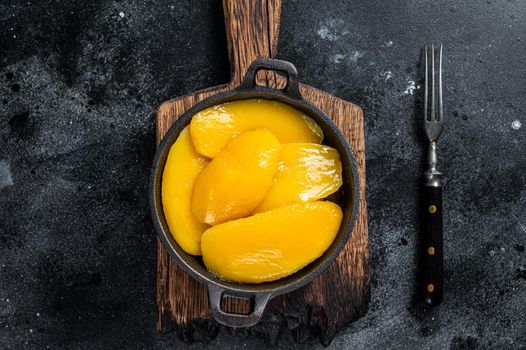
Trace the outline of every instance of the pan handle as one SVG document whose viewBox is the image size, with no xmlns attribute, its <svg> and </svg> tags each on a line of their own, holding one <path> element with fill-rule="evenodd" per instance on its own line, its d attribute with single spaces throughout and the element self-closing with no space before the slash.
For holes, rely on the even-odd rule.
<svg viewBox="0 0 526 350">
<path fill-rule="evenodd" d="M 248 327 L 257 324 L 261 317 L 265 309 L 267 304 L 273 294 L 269 292 L 264 292 L 252 294 L 242 294 L 236 293 L 236 296 L 250 298 L 253 303 L 252 312 L 247 315 L 224 312 L 221 308 L 221 301 L 223 296 L 226 292 L 226 290 L 214 284 L 208 284 L 208 289 L 209 303 L 214 319 L 224 325 L 231 327 Z"/>
<path fill-rule="evenodd" d="M 249 67 L 245 76 L 240 86 L 242 88 L 253 88 L 257 86 L 256 81 L 256 76 L 259 70 L 267 70 L 280 72 L 286 74 L 287 78 L 287 82 L 283 92 L 290 97 L 297 99 L 301 98 L 301 95 L 299 91 L 298 80 L 298 74 L 294 65 L 289 62 L 275 59 L 265 58 L 258 58 L 253 61 Z"/>
</svg>

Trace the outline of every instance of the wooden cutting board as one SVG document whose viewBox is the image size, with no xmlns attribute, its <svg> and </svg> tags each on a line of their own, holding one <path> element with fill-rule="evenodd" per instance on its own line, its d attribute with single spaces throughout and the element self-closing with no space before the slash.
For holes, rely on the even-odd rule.
<svg viewBox="0 0 526 350">
<path fill-rule="evenodd" d="M 230 331 L 263 335 L 269 344 L 275 344 L 282 329 L 288 329 L 296 341 L 300 342 L 318 337 L 324 346 L 329 344 L 337 331 L 350 322 L 360 317 L 366 312 L 370 296 L 370 283 L 367 218 L 365 195 L 365 160 L 363 114 L 358 106 L 306 85 L 301 85 L 300 90 L 303 96 L 332 118 L 347 138 L 356 157 L 360 175 L 360 200 L 359 213 L 351 238 L 334 263 L 320 276 L 308 285 L 294 292 L 274 298 L 268 305 L 261 322 L 257 325 L 248 329 L 230 329 Z M 275 57 L 276 53 L 282 0 L 223 0 L 229 55 L 231 65 L 232 79 L 229 83 L 203 90 L 167 101 L 160 106 L 157 113 L 157 138 L 159 142 L 175 120 L 195 103 L 219 92 L 233 89 L 239 85 L 250 63 L 257 57 Z M 220 326 L 211 317 L 206 289 L 182 270 L 170 257 L 158 240 L 157 291 L 158 319 L 157 326 L 159 331 L 175 330 L 184 342 L 209 341 L 217 335 Z M 245 312 L 249 306 L 244 301 L 227 299 L 225 307 L 228 311 Z M 259 82 L 275 88 L 281 77 L 267 72 Z"/>
</svg>

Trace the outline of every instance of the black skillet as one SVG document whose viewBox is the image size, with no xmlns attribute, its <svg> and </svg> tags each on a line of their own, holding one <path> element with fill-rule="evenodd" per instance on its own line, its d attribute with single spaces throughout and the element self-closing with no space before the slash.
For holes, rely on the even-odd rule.
<svg viewBox="0 0 526 350">
<path fill-rule="evenodd" d="M 256 324 L 260 319 L 269 300 L 274 297 L 297 289 L 305 285 L 321 274 L 335 259 L 349 238 L 358 212 L 359 196 L 358 170 L 355 158 L 343 134 L 328 116 L 302 97 L 299 90 L 298 75 L 295 67 L 289 62 L 273 59 L 256 59 L 250 66 L 240 86 L 232 91 L 217 94 L 198 103 L 186 112 L 174 123 L 160 143 L 155 156 L 150 181 L 150 202 L 154 224 L 164 246 L 177 263 L 194 278 L 207 287 L 210 307 L 214 318 L 224 325 L 236 327 L 247 327 Z M 256 98 L 279 101 L 300 110 L 319 124 L 324 134 L 324 144 L 337 148 L 342 162 L 343 185 L 333 198 L 343 209 L 343 218 L 339 231 L 331 246 L 326 250 L 322 256 L 304 268 L 290 276 L 276 281 L 258 284 L 245 284 L 228 282 L 218 278 L 206 269 L 200 257 L 190 255 L 183 251 L 171 235 L 164 217 L 161 200 L 161 180 L 168 152 L 180 133 L 190 122 L 193 115 L 202 110 L 215 105 L 231 101 Z M 264 87 L 256 84 L 256 75 L 259 70 L 269 70 L 287 75 L 287 84 L 283 90 Z M 221 309 L 221 300 L 225 295 L 252 300 L 252 312 L 247 315 L 228 313 Z"/>
</svg>

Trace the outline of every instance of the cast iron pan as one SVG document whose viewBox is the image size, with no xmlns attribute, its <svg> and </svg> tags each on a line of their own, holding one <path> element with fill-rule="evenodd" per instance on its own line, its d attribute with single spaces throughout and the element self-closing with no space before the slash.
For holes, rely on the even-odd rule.
<svg viewBox="0 0 526 350">
<path fill-rule="evenodd" d="M 224 325 L 236 327 L 247 327 L 256 324 L 260 319 L 269 300 L 274 297 L 297 289 L 305 285 L 321 274 L 334 260 L 349 238 L 358 212 L 359 196 L 358 170 L 355 158 L 346 140 L 338 128 L 328 116 L 302 97 L 299 91 L 297 70 L 290 62 L 272 59 L 256 59 L 249 68 L 240 86 L 234 90 L 212 96 L 198 103 L 183 114 L 171 127 L 161 142 L 156 153 L 150 180 L 150 202 L 154 224 L 164 246 L 179 265 L 194 278 L 207 287 L 210 307 L 214 318 Z M 287 104 L 301 111 L 318 123 L 324 134 L 324 143 L 337 149 L 341 157 L 342 165 L 343 186 L 331 199 L 339 204 L 343 211 L 343 219 L 338 233 L 332 244 L 321 257 L 294 274 L 276 281 L 258 284 L 243 284 L 224 281 L 207 271 L 200 257 L 190 255 L 183 251 L 171 235 L 163 213 L 161 198 L 161 181 L 166 160 L 170 149 L 182 130 L 189 124 L 193 115 L 206 108 L 226 102 L 254 98 L 273 100 Z M 259 70 L 269 70 L 287 75 L 287 84 L 283 90 L 266 88 L 256 84 L 256 75 Z M 221 300 L 225 295 L 252 300 L 252 312 L 246 315 L 228 313 L 221 309 Z"/>
</svg>

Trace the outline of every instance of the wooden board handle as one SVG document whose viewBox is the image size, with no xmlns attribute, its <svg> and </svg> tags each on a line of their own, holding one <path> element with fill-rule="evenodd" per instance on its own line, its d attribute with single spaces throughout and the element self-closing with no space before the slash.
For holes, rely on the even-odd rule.
<svg viewBox="0 0 526 350">
<path fill-rule="evenodd" d="M 277 44 L 279 29 L 281 6 L 281 0 L 223 0 L 223 6 L 229 55 L 232 75 L 232 81 L 236 84 L 240 83 L 250 64 L 258 57 L 275 57 L 277 50 Z"/>
</svg>

